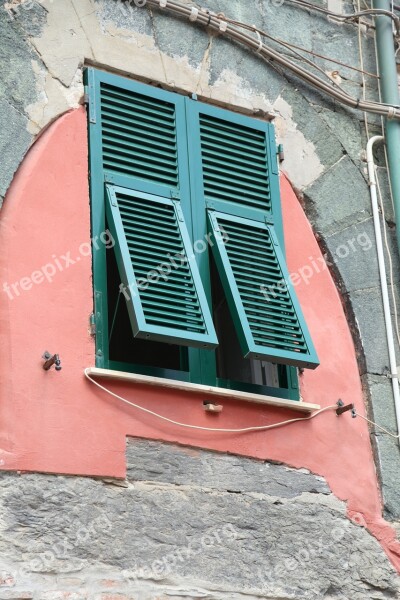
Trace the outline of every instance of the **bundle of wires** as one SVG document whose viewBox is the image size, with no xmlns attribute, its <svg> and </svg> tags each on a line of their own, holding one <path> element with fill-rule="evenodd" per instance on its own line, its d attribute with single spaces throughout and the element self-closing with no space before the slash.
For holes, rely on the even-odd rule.
<svg viewBox="0 0 400 600">
<path fill-rule="evenodd" d="M 193 8 L 176 0 L 147 0 L 147 4 L 151 7 L 165 9 L 176 16 L 185 18 L 204 26 L 256 51 L 258 55 L 270 63 L 279 65 L 320 91 L 325 93 L 346 106 L 366 112 L 376 114 L 390 119 L 395 118 L 400 120 L 400 106 L 390 105 L 361 98 L 354 98 L 345 91 L 332 80 L 326 81 L 301 65 L 297 64 L 285 55 L 261 40 L 261 36 L 268 37 L 289 47 L 290 45 L 269 35 L 252 25 L 246 24 L 230 19 L 221 13 L 216 14 L 204 9 Z M 400 19 L 390 11 L 370 9 L 349 15 L 342 15 L 328 11 L 304 0 L 288 0 L 292 2 L 297 3 L 308 9 L 316 9 L 336 18 L 346 21 L 358 19 L 369 15 L 388 16 L 392 18 L 398 35 L 400 38 Z"/>
</svg>

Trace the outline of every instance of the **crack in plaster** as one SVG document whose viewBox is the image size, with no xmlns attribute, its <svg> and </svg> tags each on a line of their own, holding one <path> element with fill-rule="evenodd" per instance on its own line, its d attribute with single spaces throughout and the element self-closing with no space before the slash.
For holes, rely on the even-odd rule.
<svg viewBox="0 0 400 600">
<path fill-rule="evenodd" d="M 324 167 L 318 157 L 314 144 L 306 139 L 303 133 L 298 129 L 297 125 L 293 119 L 293 111 L 291 106 L 280 95 L 273 105 L 273 109 L 277 114 L 275 121 L 278 142 L 284 142 L 285 146 L 285 170 L 288 174 L 293 185 L 300 190 L 304 189 L 313 183 L 324 171 Z M 307 169 L 304 169 L 304 160 L 307 164 Z"/>
<path fill-rule="evenodd" d="M 207 78 L 207 73 L 209 72 L 211 61 L 211 53 L 213 42 L 213 35 L 210 35 L 208 43 L 200 67 L 200 74 L 199 79 L 197 85 L 195 89 L 197 94 L 199 88 L 201 92 L 201 83 L 202 77 Z"/>
<path fill-rule="evenodd" d="M 80 22 L 83 33 L 84 32 L 85 36 L 90 48 L 91 54 L 94 60 L 96 58 L 95 53 L 91 43 L 90 39 L 86 30 L 84 26 L 83 19 L 84 18 L 92 15 L 95 11 L 93 11 L 89 13 L 82 18 L 82 16 L 78 14 L 78 12 L 75 4 L 75 0 L 71 0 L 71 4 L 78 20 Z"/>
<path fill-rule="evenodd" d="M 28 41 L 32 47 L 36 52 L 38 56 L 41 60 L 43 67 L 46 69 L 53 79 L 58 81 L 65 89 L 69 89 L 69 85 L 65 84 L 60 77 L 58 77 L 46 63 L 39 49 L 35 43 L 33 38 L 29 37 L 28 36 Z"/>
<path fill-rule="evenodd" d="M 370 215 L 366 217 L 366 218 L 359 221 L 353 222 L 345 227 L 341 229 L 337 230 L 332 233 L 324 235 L 325 240 L 327 240 L 335 236 L 339 233 L 345 232 L 349 229 L 353 228 L 357 225 L 360 225 L 368 221 L 372 221 L 372 215 Z"/>
<path fill-rule="evenodd" d="M 317 155 L 315 145 L 306 139 L 296 125 L 290 105 L 280 98 L 273 105 L 265 94 L 255 93 L 244 78 L 232 70 L 224 69 L 214 85 L 210 85 L 210 64 L 213 47 L 212 35 L 199 67 L 190 66 L 188 56 L 170 56 L 158 48 L 156 30 L 153 15 L 150 9 L 153 36 L 109 25 L 102 29 L 93 0 L 80 0 L 79 6 L 75 0 L 66 0 L 62 3 L 53 3 L 48 8 L 48 19 L 41 36 L 29 40 L 46 69 L 45 74 L 39 66 L 35 67 L 39 97 L 37 102 L 26 107 L 29 120 L 28 130 L 34 134 L 68 109 L 77 107 L 83 93 L 83 86 L 77 74 L 85 60 L 94 60 L 95 64 L 106 65 L 120 71 L 122 65 L 126 72 L 148 81 L 150 72 L 152 80 L 188 93 L 198 92 L 204 99 L 210 99 L 225 107 L 235 107 L 250 114 L 258 113 L 269 114 L 275 109 L 279 113 L 276 122 L 279 141 L 284 141 L 287 148 L 287 156 L 285 167 L 293 184 L 300 189 L 309 185 L 321 175 L 324 169 Z M 69 19 L 71 27 L 65 29 L 65 22 Z M 307 169 L 303 168 L 301 162 L 307 160 Z"/>
<path fill-rule="evenodd" d="M 158 51 L 161 63 L 163 69 L 164 77 L 165 81 L 168 82 L 168 78 L 165 63 L 163 58 L 163 54 L 160 49 L 159 47 L 158 38 L 155 26 L 154 15 L 152 10 L 150 6 L 149 11 L 150 19 L 151 23 L 151 27 L 153 34 L 154 41 L 155 47 Z"/>
</svg>

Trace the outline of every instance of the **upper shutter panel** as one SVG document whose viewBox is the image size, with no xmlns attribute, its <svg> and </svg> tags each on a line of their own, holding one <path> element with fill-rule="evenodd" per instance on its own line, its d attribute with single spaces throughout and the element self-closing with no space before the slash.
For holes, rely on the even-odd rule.
<svg viewBox="0 0 400 600">
<path fill-rule="evenodd" d="M 127 305 L 134 335 L 136 337 L 210 349 L 216 347 L 218 343 L 207 301 L 191 246 L 188 234 L 179 202 L 113 186 L 107 186 L 106 213 L 109 227 L 116 243 L 115 249 L 120 276 L 124 286 L 124 294 L 130 296 Z"/>
<path fill-rule="evenodd" d="M 266 212 L 271 211 L 271 194 L 268 152 L 268 139 L 265 131 L 250 128 L 235 122 L 226 120 L 200 112 L 199 116 L 201 153 L 202 159 L 204 194 L 207 200 L 228 202 L 240 206 L 252 209 L 260 209 Z"/>
<path fill-rule="evenodd" d="M 247 357 L 268 359 L 273 362 L 311 368 L 317 367 L 319 363 L 315 350 L 291 282 L 287 268 L 273 228 L 263 223 L 217 212 L 209 211 L 209 224 L 215 240 L 212 248 L 243 353 Z"/>
<path fill-rule="evenodd" d="M 102 82 L 100 88 L 102 152 L 103 166 L 108 171 L 171 187 L 178 187 L 179 182 L 178 171 L 178 145 L 177 138 L 176 105 L 161 99 L 141 94 L 134 91 L 115 86 Z"/>
</svg>

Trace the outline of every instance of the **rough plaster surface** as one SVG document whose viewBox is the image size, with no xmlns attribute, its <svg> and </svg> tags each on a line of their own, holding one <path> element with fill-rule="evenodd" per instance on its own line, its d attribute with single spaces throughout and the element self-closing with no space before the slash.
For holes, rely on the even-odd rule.
<svg viewBox="0 0 400 600">
<path fill-rule="evenodd" d="M 371 223 L 369 196 L 362 159 L 366 141 L 362 114 L 342 107 L 288 75 L 266 64 L 247 50 L 218 36 L 209 36 L 204 30 L 156 11 L 128 6 L 116 0 L 33 0 L 28 2 L 0 0 L 0 31 L 2 43 L 0 89 L 0 144 L 3 160 L 0 176 L 0 203 L 23 157 L 36 134 L 60 114 L 78 105 L 83 95 L 81 67 L 86 61 L 185 93 L 197 93 L 199 97 L 255 115 L 274 115 L 278 140 L 284 144 L 286 159 L 283 166 L 293 184 L 303 196 L 306 211 L 325 248 L 349 311 L 353 313 L 360 343 L 361 368 L 372 403 L 372 413 L 381 414 L 382 406 L 388 417 L 388 428 L 395 430 L 390 384 L 385 375 L 388 362 L 383 326 L 383 316 Z M 335 57 L 345 63 L 360 67 L 357 33 L 354 25 L 337 24 L 286 3 L 279 8 L 264 0 L 202 0 L 202 5 L 259 26 L 309 50 Z M 397 492 L 400 486 L 400 460 L 398 447 L 378 435 L 376 449 L 381 472 L 387 517 L 400 520 L 400 505 Z M 326 71 L 337 69 L 336 79 L 354 96 L 362 95 L 361 74 L 321 59 L 318 64 Z M 389 246 L 392 250 L 394 274 L 400 272 L 393 239 L 393 215 L 389 200 L 386 173 L 380 168 L 386 215 Z M 365 253 L 359 245 L 346 256 L 337 258 L 337 250 L 364 233 L 372 240 L 371 250 Z M 365 70 L 376 73 L 373 39 L 363 34 L 361 40 Z M 364 89 L 369 98 L 377 98 L 376 78 L 366 76 Z M 370 134 L 379 133 L 379 120 L 370 116 Z M 341 11 L 351 12 L 352 4 L 343 1 Z M 371 385 L 371 377 L 380 377 L 381 386 Z"/>
<path fill-rule="evenodd" d="M 268 598 L 278 600 L 301 598 L 333 600 L 380 600 L 400 597 L 400 582 L 379 545 L 362 526 L 347 519 L 345 505 L 332 496 L 324 481 L 309 473 L 248 459 L 142 440 L 130 440 L 127 449 L 128 475 L 126 481 L 109 481 L 30 474 L 2 473 L 0 477 L 0 599 L 69 600 L 106 600 L 178 598 L 237 599 Z"/>
</svg>

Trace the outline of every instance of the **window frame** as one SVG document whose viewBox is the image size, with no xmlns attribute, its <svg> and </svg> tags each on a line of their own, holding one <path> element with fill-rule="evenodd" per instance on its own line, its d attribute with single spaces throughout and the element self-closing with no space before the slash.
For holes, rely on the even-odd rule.
<svg viewBox="0 0 400 600">
<path fill-rule="evenodd" d="M 178 157 L 178 161 L 186 161 L 189 177 L 180 183 L 180 189 L 147 182 L 142 184 L 135 178 L 135 190 L 165 197 L 167 192 L 171 198 L 179 199 L 192 242 L 197 239 L 202 239 L 207 231 L 207 208 L 211 208 L 204 199 L 199 178 L 202 174 L 200 149 L 191 134 L 196 111 L 204 110 L 220 118 L 224 114 L 230 121 L 259 130 L 263 129 L 266 134 L 269 163 L 271 167 L 270 179 L 271 193 L 271 215 L 266 222 L 274 225 L 283 254 L 285 254 L 279 186 L 279 173 L 273 124 L 197 101 L 196 97 L 189 98 L 174 92 L 167 91 L 118 75 L 112 74 L 89 67 L 84 70 L 84 82 L 88 108 L 89 140 L 89 180 L 91 211 L 91 231 L 93 240 L 106 230 L 106 183 L 133 190 L 132 183 L 127 176 L 108 172 L 103 168 L 102 155 L 102 134 L 99 122 L 100 100 L 100 84 L 105 83 L 154 97 L 176 105 L 184 116 L 185 128 L 180 124 L 178 135 L 182 152 Z M 300 400 L 297 368 L 286 364 L 282 368 L 288 386 L 278 388 L 217 378 L 215 351 L 187 347 L 187 369 L 177 371 L 109 360 L 106 248 L 102 246 L 93 249 L 93 280 L 95 339 L 95 361 L 96 367 L 215 386 L 297 401 Z M 209 250 L 195 257 L 208 301 L 211 307 L 211 288 L 209 264 Z M 252 210 L 238 208 L 239 216 L 248 216 Z"/>
</svg>

